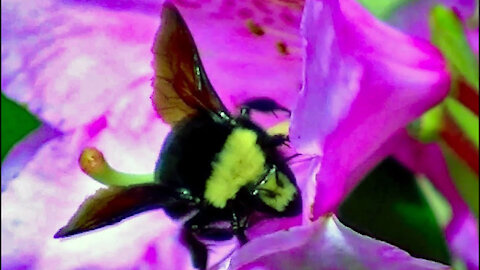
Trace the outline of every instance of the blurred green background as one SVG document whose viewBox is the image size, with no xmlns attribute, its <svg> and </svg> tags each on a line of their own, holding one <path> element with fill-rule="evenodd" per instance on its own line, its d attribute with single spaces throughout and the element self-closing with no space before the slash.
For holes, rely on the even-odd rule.
<svg viewBox="0 0 480 270">
<path fill-rule="evenodd" d="M 2 91 L 1 98 L 1 159 L 2 163 L 9 150 L 19 141 L 20 141 L 31 132 L 40 126 L 41 122 L 34 116 L 26 110 L 26 109 L 5 96 Z"/>
</svg>

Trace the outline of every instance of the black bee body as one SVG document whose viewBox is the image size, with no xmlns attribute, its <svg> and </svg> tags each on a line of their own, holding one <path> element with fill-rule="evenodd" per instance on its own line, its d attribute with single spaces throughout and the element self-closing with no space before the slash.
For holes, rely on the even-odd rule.
<svg viewBox="0 0 480 270">
<path fill-rule="evenodd" d="M 276 216 L 292 216 L 301 212 L 301 198 L 297 192 L 289 205 L 281 211 L 276 210 L 264 204 L 260 198 L 254 194 L 261 182 L 266 176 L 269 168 L 275 167 L 276 173 L 281 173 L 294 183 L 294 176 L 277 148 L 285 139 L 267 134 L 263 129 L 251 121 L 247 114 L 236 118 L 230 117 L 224 113 L 213 113 L 205 112 L 181 122 L 174 127 L 164 143 L 156 168 L 155 181 L 160 184 L 170 186 L 182 191 L 186 201 L 172 203 L 163 207 L 167 214 L 173 218 L 180 218 L 191 214 L 194 210 L 199 212 L 186 222 L 187 233 L 194 232 L 197 237 L 213 240 L 227 240 L 236 235 L 242 243 L 246 241 L 244 231 L 248 223 L 248 218 L 254 211 L 258 211 Z M 224 150 L 225 143 L 234 130 L 241 129 L 252 131 L 256 136 L 256 142 L 265 158 L 265 169 L 261 177 L 248 185 L 242 186 L 235 194 L 223 207 L 213 206 L 204 196 L 207 182 L 211 180 L 214 162 L 218 162 L 220 153 Z M 223 222 L 230 222 L 231 226 L 225 227 L 223 223 L 221 228 L 214 226 Z M 189 241 L 193 241 L 194 237 L 184 237 Z"/>
</svg>

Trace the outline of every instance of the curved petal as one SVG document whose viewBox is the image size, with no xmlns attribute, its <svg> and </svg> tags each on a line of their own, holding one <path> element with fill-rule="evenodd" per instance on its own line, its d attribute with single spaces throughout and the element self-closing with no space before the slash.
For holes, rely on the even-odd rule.
<svg viewBox="0 0 480 270">
<path fill-rule="evenodd" d="M 301 227 L 294 227 L 287 231 L 277 232 L 254 240 L 246 244 L 233 255 L 229 269 L 319 269 L 385 269 L 387 264 L 389 269 L 449 269 L 444 265 L 411 257 L 408 253 L 388 244 L 357 233 L 341 224 L 335 216 L 327 216 L 326 218 Z"/>
<path fill-rule="evenodd" d="M 438 102 L 446 95 L 449 85 L 449 79 L 443 59 L 437 50 L 428 43 L 402 34 L 380 22 L 352 0 L 336 0 L 312 1 L 306 3 L 302 25 L 307 45 L 305 55 L 304 77 L 305 83 L 293 115 L 290 137 L 294 146 L 301 152 L 322 155 L 320 171 L 317 175 L 317 191 L 314 212 L 316 217 L 334 208 L 339 201 L 355 184 L 347 181 L 354 170 L 362 164 L 396 131 Z"/>
</svg>

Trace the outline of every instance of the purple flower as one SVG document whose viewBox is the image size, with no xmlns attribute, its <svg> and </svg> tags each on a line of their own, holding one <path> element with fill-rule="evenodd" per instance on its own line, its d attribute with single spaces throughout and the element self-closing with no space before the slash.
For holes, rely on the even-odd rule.
<svg viewBox="0 0 480 270">
<path fill-rule="evenodd" d="M 315 247 L 335 247 L 321 256 L 344 256 L 339 264 L 325 264 L 323 269 L 347 269 L 352 266 L 377 267 L 392 261 L 409 263 L 423 269 L 444 269 L 441 265 L 412 258 L 403 252 L 386 244 L 354 233 L 331 217 L 310 223 L 312 206 L 314 219 L 334 209 L 367 169 L 388 153 L 380 147 L 396 132 L 442 99 L 446 93 L 449 81 L 443 60 L 435 49 L 426 42 L 402 34 L 379 22 L 352 0 L 307 1 L 304 10 L 302 4 L 286 1 L 236 3 L 232 1 L 192 2 L 178 1 L 178 6 L 191 30 L 198 46 L 207 74 L 227 107 L 233 109 L 245 99 L 258 96 L 268 96 L 294 111 L 291 128 L 291 138 L 298 151 L 313 155 L 309 161 L 292 165 L 304 198 L 304 216 L 300 219 L 266 221 L 248 231 L 253 241 L 236 251 L 232 258 L 232 270 L 255 261 L 268 266 L 278 255 L 297 260 Z M 132 173 L 152 173 L 163 140 L 170 129 L 157 116 L 150 103 L 152 69 L 150 49 L 159 20 L 161 4 L 154 1 L 40 1 L 26 4 L 10 0 L 2 4 L 2 88 L 5 94 L 22 103 L 57 131 L 46 139 L 35 139 L 41 132 L 32 135 L 37 147 L 20 143 L 17 150 L 34 149 L 31 159 L 8 158 L 3 165 L 16 172 L 2 178 L 2 266 L 6 268 L 70 269 L 83 268 L 116 269 L 120 268 L 191 269 L 188 252 L 178 241 L 179 227 L 160 211 L 144 213 L 110 228 L 62 241 L 51 237 L 67 221 L 83 200 L 101 186 L 82 173 L 76 161 L 86 145 L 100 148 L 113 168 Z M 210 263 L 223 262 L 218 268 L 228 265 L 224 258 L 235 247 L 230 243 L 215 248 Z M 378 255 L 376 262 L 362 259 L 363 251 Z M 271 239 L 279 243 L 265 252 L 264 242 Z M 264 235 L 290 226 L 300 226 L 290 230 Z M 303 56 L 303 81 L 302 76 L 302 44 L 307 46 Z M 317 263 L 310 257 L 301 263 Z M 303 9 L 302 33 L 299 27 Z"/>
<path fill-rule="evenodd" d="M 293 116 L 290 134 L 293 143 L 300 152 L 320 155 L 320 169 L 317 175 L 317 192 L 313 211 L 315 218 L 334 209 L 340 201 L 354 186 L 365 171 L 364 166 L 372 165 L 372 159 L 377 161 L 382 157 L 375 152 L 381 150 L 380 146 L 397 131 L 444 98 L 449 88 L 449 78 L 444 61 L 439 52 L 427 42 L 410 37 L 391 28 L 377 20 L 353 0 L 338 1 L 307 1 L 303 19 L 303 33 L 307 43 L 305 59 L 304 78 L 305 82 Z"/>
</svg>

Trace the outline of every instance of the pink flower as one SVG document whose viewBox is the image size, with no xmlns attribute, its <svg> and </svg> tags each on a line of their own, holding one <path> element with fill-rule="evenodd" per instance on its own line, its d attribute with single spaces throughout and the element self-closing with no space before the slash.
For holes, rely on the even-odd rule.
<svg viewBox="0 0 480 270">
<path fill-rule="evenodd" d="M 292 119 L 291 136 L 293 144 L 300 152 L 313 155 L 309 162 L 293 165 L 305 202 L 303 219 L 267 221 L 248 233 L 257 238 L 234 253 L 230 268 L 245 267 L 253 261 L 269 265 L 276 256 L 290 254 L 297 260 L 313 247 L 338 247 L 325 255 L 344 256 L 340 264 L 325 264 L 323 269 L 348 269 L 351 265 L 380 266 L 393 260 L 398 263 L 410 263 L 422 269 L 444 269 L 442 265 L 415 259 L 384 243 L 353 233 L 333 218 L 310 223 L 310 206 L 315 218 L 335 208 L 364 172 L 386 154 L 381 147 L 392 135 L 444 97 L 449 83 L 444 63 L 437 51 L 426 42 L 401 34 L 376 20 L 352 0 L 307 1 L 303 13 L 302 34 L 299 30 L 302 5 L 292 2 L 268 2 L 254 1 L 240 4 L 232 1 L 192 2 L 178 1 L 179 8 L 191 29 L 209 77 L 225 104 L 232 110 L 245 99 L 258 96 L 269 96 L 290 109 L 296 105 Z M 7 95 L 22 103 L 60 133 L 38 143 L 32 157 L 19 163 L 11 156 L 9 163 L 23 168 L 6 179 L 2 173 L 2 261 L 5 268 L 71 269 L 82 268 L 116 269 L 120 268 L 191 269 L 188 250 L 178 244 L 178 226 L 159 211 L 144 213 L 115 226 L 70 239 L 59 241 L 51 237 L 66 222 L 85 198 L 101 186 L 83 174 L 77 164 L 78 155 L 86 145 L 100 148 L 113 168 L 132 173 L 151 173 L 169 127 L 159 120 L 150 103 L 151 46 L 159 18 L 161 3 L 145 1 L 133 3 L 128 1 L 34 2 L 28 5 L 10 0 L 2 4 L 2 16 L 14 24 L 2 24 L 2 88 Z M 224 260 L 233 245 L 215 247 L 210 264 Z M 362 252 L 375 252 L 378 262 L 364 260 Z M 266 252 L 264 242 L 270 239 L 280 243 Z M 299 227 L 269 235 L 263 234 L 294 225 Z M 302 80 L 302 44 L 306 45 Z M 302 262 L 308 264 L 318 262 L 310 259 Z M 349 241 L 336 242 L 339 237 Z M 217 267 L 226 267 L 228 261 Z"/>
<path fill-rule="evenodd" d="M 307 1 L 303 19 L 303 33 L 307 43 L 305 59 L 304 84 L 297 106 L 293 113 L 292 126 L 290 134 L 293 143 L 300 152 L 320 155 L 320 169 L 317 175 L 317 192 L 313 211 L 315 218 L 334 209 L 339 202 L 356 184 L 362 174 L 358 174 L 366 164 L 374 165 L 368 160 L 373 159 L 380 160 L 380 156 L 374 155 L 381 145 L 395 133 L 445 97 L 449 86 L 449 78 L 444 61 L 439 52 L 427 42 L 410 37 L 399 32 L 378 21 L 352 0 L 338 1 Z"/>
</svg>

